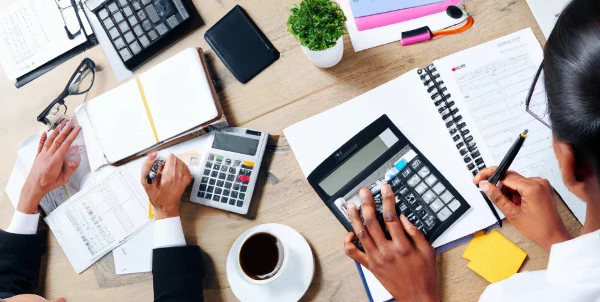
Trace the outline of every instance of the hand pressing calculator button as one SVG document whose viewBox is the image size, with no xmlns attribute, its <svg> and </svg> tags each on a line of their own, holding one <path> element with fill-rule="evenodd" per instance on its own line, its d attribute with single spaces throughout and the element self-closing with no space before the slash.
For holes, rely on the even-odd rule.
<svg viewBox="0 0 600 302">
<path fill-rule="evenodd" d="M 195 180 L 192 188 L 191 201 L 197 203 L 241 214 L 247 214 L 250 206 L 253 191 L 258 177 L 258 173 L 267 143 L 268 133 L 253 131 L 261 136 L 247 134 L 245 128 L 227 128 L 219 132 L 210 133 L 209 142 L 210 147 L 203 158 L 205 163 L 200 165 L 198 170 L 193 171 Z"/>
</svg>

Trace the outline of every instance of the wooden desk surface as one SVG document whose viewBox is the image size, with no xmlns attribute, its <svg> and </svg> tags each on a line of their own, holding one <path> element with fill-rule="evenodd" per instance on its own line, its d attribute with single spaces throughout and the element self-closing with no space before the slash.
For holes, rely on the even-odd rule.
<svg viewBox="0 0 600 302">
<path fill-rule="evenodd" d="M 206 24 L 145 64 L 136 73 L 142 72 L 186 47 L 203 47 L 221 87 L 219 95 L 230 124 L 269 131 L 272 143 L 261 171 L 257 195 L 258 206 L 256 220 L 250 220 L 218 210 L 185 202 L 181 208 L 183 224 L 188 244 L 198 244 L 206 253 L 205 262 L 209 270 L 204 284 L 206 301 L 234 301 L 235 297 L 230 289 L 225 272 L 226 257 L 230 247 L 239 234 L 252 226 L 269 222 L 286 224 L 300 232 L 308 241 L 315 257 L 316 271 L 311 285 L 302 301 L 323 301 L 368 300 L 354 264 L 343 252 L 343 238 L 346 232 L 312 190 L 303 176 L 282 132 L 285 127 L 350 99 L 417 67 L 424 67 L 433 60 L 530 26 L 542 44 L 545 40 L 525 1 L 504 0 L 466 1 L 466 10 L 475 17 L 475 24 L 470 30 L 459 35 L 437 38 L 433 41 L 404 47 L 394 43 L 355 53 L 352 48 L 348 35 L 344 36 L 344 57 L 338 65 L 330 69 L 318 69 L 305 58 L 297 42 L 286 30 L 287 11 L 297 0 L 239 0 L 193 0 Z M 88 99 L 118 85 L 100 47 L 94 47 L 20 89 L 16 88 L 0 73 L 0 138 L 3 148 L 0 164 L 0 187 L 4 189 L 15 160 L 20 140 L 42 127 L 34 120 L 37 115 L 63 88 L 71 73 L 84 57 L 91 57 L 101 69 L 97 74 L 94 86 L 88 95 Z M 110 254 L 80 275 L 76 275 L 54 237 L 49 234 L 49 251 L 44 260 L 42 288 L 38 292 L 50 299 L 65 296 L 68 301 L 115 300 L 150 301 L 153 297 L 151 273 L 116 277 Z M 238 83 L 202 38 L 207 29 L 236 4 L 243 6 L 258 25 L 281 53 L 280 59 L 247 84 Z M 463 245 L 437 256 L 438 290 L 444 301 L 472 301 L 477 299 L 488 283 L 466 267 L 467 261 L 460 257 L 467 246 Z M 529 254 L 520 271 L 545 269 L 548 259 L 547 253 L 523 236 L 508 222 L 501 232 Z M 0 198 L 0 226 L 3 230 L 8 226 L 14 209 L 3 189 Z M 562 202 L 558 202 L 560 212 L 572 234 L 578 234 L 581 227 Z M 70 111 L 83 101 L 83 97 L 73 97 L 67 100 Z M 0 2 L 0 10 L 15 1 Z"/>
</svg>

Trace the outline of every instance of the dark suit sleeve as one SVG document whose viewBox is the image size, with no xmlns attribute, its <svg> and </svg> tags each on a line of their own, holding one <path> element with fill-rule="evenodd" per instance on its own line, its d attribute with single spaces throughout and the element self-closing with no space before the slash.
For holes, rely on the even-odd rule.
<svg viewBox="0 0 600 302">
<path fill-rule="evenodd" d="M 201 250 L 198 246 L 183 246 L 181 247 L 161 248 L 153 250 L 153 275 L 154 297 L 155 301 L 203 301 L 203 295 L 202 282 L 204 275 L 204 269 Z"/>
<path fill-rule="evenodd" d="M 43 238 L 40 234 L 30 235 L 23 235 L 10 233 L 0 230 L 0 298 L 6 298 L 11 296 L 25 293 L 29 293 L 37 287 L 41 263 L 41 258 L 43 251 Z"/>
</svg>

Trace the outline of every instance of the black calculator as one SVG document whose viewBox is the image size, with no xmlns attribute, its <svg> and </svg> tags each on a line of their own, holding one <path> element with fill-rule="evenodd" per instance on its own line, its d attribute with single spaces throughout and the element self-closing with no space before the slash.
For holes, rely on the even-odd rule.
<svg viewBox="0 0 600 302">
<path fill-rule="evenodd" d="M 391 238 L 383 219 L 383 199 L 381 193 L 381 186 L 388 183 L 395 195 L 397 215 L 402 214 L 422 232 L 430 244 L 471 207 L 448 181 L 400 131 L 387 116 L 383 115 L 357 134 L 320 164 L 308 177 L 308 181 L 332 212 L 348 231 L 354 231 L 347 216 L 347 208 L 350 203 L 354 203 L 361 213 L 360 206 L 362 202 L 358 194 L 361 188 L 369 188 L 374 196 L 377 218 L 387 238 Z"/>
<path fill-rule="evenodd" d="M 93 0 L 88 1 L 88 5 L 93 5 L 92 11 L 98 18 L 111 42 L 127 69 L 133 69 L 170 44 L 201 24 L 201 20 L 191 0 L 111 0 L 105 1 Z"/>
</svg>

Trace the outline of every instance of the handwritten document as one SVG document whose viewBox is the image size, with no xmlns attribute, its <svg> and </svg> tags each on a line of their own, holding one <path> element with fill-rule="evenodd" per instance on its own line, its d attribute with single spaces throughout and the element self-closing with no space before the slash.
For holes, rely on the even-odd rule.
<svg viewBox="0 0 600 302">
<path fill-rule="evenodd" d="M 45 220 L 54 234 L 74 269 L 76 273 L 80 273 L 106 254 L 121 244 L 148 222 L 147 215 L 148 198 L 138 181 L 127 170 L 117 169 L 91 186 L 87 184 L 85 189 L 76 194 L 48 215 Z"/>
<path fill-rule="evenodd" d="M 85 42 L 86 38 L 84 34 L 77 35 L 73 40 L 69 40 L 64 27 L 66 22 L 72 23 L 78 20 L 62 20 L 61 11 L 54 0 L 20 0 L 0 13 L 0 61 L 8 78 L 13 80 L 29 72 L 77 46 Z M 65 18 L 77 18 L 73 15 L 65 14 Z"/>
</svg>

